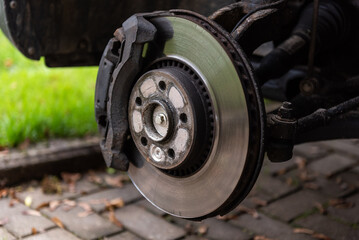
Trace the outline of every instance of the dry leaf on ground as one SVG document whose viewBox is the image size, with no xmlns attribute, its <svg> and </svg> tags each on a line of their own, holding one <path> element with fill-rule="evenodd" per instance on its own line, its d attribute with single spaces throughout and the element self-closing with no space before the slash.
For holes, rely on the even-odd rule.
<svg viewBox="0 0 359 240">
<path fill-rule="evenodd" d="M 85 202 L 81 202 L 77 204 L 79 205 L 78 206 L 84 209 L 84 211 L 77 214 L 77 216 L 83 218 L 83 217 L 87 217 L 89 215 L 93 214 L 92 208 L 91 208 L 90 204 L 89 204 Z"/>
<path fill-rule="evenodd" d="M 355 204 L 353 202 L 349 202 L 344 199 L 330 199 L 329 201 L 329 205 L 334 207 L 337 208 L 342 209 L 346 209 L 354 207 Z"/>
<path fill-rule="evenodd" d="M 292 232 L 299 234 L 306 234 L 311 235 L 315 233 L 313 230 L 304 228 L 296 228 L 292 230 L 294 231 Z"/>
<path fill-rule="evenodd" d="M 253 218 L 258 219 L 259 219 L 259 215 L 258 213 L 255 209 L 251 209 L 243 206 L 239 206 L 237 209 L 241 212 L 242 212 L 246 213 L 252 216 Z"/>
<path fill-rule="evenodd" d="M 33 227 L 31 231 L 32 233 L 32 235 L 36 235 L 38 233 L 37 229 Z"/>
<path fill-rule="evenodd" d="M 123 227 L 122 223 L 117 219 L 113 210 L 114 209 L 110 210 L 109 215 L 109 220 L 117 226 L 121 228 Z"/>
<path fill-rule="evenodd" d="M 54 201 L 50 201 L 49 206 L 50 211 L 55 211 L 57 208 L 61 203 L 59 200 L 52 200 Z"/>
<path fill-rule="evenodd" d="M 62 172 L 61 175 L 62 178 L 67 185 L 68 183 L 69 192 L 76 192 L 76 182 L 81 178 L 81 174 L 79 173 L 72 173 Z"/>
<path fill-rule="evenodd" d="M 332 239 L 327 236 L 323 234 L 319 233 L 316 233 L 311 236 L 313 237 L 320 240 L 330 240 Z"/>
<path fill-rule="evenodd" d="M 107 184 L 114 187 L 119 187 L 119 188 L 123 187 L 124 182 L 128 182 L 129 181 L 129 177 L 126 175 L 118 175 L 120 176 L 108 177 L 110 176 L 105 177 L 105 180 L 106 184 Z"/>
<path fill-rule="evenodd" d="M 320 214 L 325 214 L 326 213 L 326 209 L 324 208 L 323 204 L 322 204 L 318 202 L 316 202 L 315 205 L 318 210 L 319 210 Z"/>
<path fill-rule="evenodd" d="M 43 208 L 51 206 L 50 205 L 50 203 L 48 202 L 44 202 L 40 204 L 36 207 L 37 212 L 38 211 L 41 210 Z"/>
<path fill-rule="evenodd" d="M 208 226 L 204 225 L 202 225 L 197 228 L 197 233 L 200 235 L 205 235 L 206 234 L 208 230 Z"/>
<path fill-rule="evenodd" d="M 110 206 L 114 207 L 119 208 L 123 207 L 125 204 L 122 198 L 117 198 L 112 200 L 109 202 L 107 202 Z"/>
<path fill-rule="evenodd" d="M 264 200 L 257 197 L 254 197 L 250 199 L 253 203 L 259 206 L 267 206 L 268 204 L 268 202 Z"/>
<path fill-rule="evenodd" d="M 305 169 L 306 165 L 306 159 L 305 159 L 301 157 L 295 157 L 294 162 L 295 160 L 295 164 L 296 164 L 298 169 L 302 170 Z"/>
<path fill-rule="evenodd" d="M 63 229 L 64 229 L 64 225 L 60 219 L 56 217 L 51 218 L 51 220 L 59 227 Z"/>
<path fill-rule="evenodd" d="M 87 178 L 89 182 L 94 183 L 100 185 L 104 184 L 103 183 L 103 181 L 101 177 L 97 176 L 95 172 L 91 171 L 89 171 L 89 174 Z"/>
<path fill-rule="evenodd" d="M 36 216 L 40 217 L 41 215 L 41 213 L 40 212 L 35 210 L 29 209 L 30 210 L 26 210 L 21 213 L 24 215 Z"/>
<path fill-rule="evenodd" d="M 264 236 L 256 236 L 255 235 L 254 240 L 275 240 L 277 239 L 268 238 Z"/>
<path fill-rule="evenodd" d="M 304 188 L 305 188 L 313 190 L 318 190 L 320 188 L 318 184 L 314 183 L 306 183 L 304 184 Z"/>
</svg>

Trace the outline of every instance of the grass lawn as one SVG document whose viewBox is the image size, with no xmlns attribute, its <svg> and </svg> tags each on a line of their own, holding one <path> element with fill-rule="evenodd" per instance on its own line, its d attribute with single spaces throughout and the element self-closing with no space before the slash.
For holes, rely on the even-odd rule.
<svg viewBox="0 0 359 240">
<path fill-rule="evenodd" d="M 50 138 L 79 137 L 96 134 L 97 130 L 94 115 L 93 102 L 97 67 L 75 68 L 64 68 L 50 69 L 45 66 L 44 61 L 37 62 L 29 60 L 22 55 L 8 40 L 0 30 L 0 143 L 0 147 L 13 147 L 27 140 L 34 142 Z"/>
</svg>

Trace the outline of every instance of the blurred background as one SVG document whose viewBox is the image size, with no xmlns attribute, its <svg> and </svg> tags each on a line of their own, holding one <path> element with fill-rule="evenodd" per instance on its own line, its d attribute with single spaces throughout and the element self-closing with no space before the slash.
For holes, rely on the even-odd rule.
<svg viewBox="0 0 359 240">
<path fill-rule="evenodd" d="M 46 67 L 43 60 L 38 62 L 27 59 L 14 47 L 0 30 L 0 95 L 1 99 L 0 104 L 0 150 L 23 145 L 27 145 L 52 138 L 74 138 L 90 136 L 96 134 L 97 130 L 94 114 L 93 101 L 97 70 L 97 67 L 65 68 L 50 69 Z"/>
</svg>

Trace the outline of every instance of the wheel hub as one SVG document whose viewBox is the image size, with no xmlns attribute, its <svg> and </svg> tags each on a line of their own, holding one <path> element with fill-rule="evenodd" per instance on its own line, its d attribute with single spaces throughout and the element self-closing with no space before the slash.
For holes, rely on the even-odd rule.
<svg viewBox="0 0 359 240">
<path fill-rule="evenodd" d="M 200 81 L 196 74 L 191 70 L 192 75 L 187 73 L 184 69 L 191 69 L 187 66 L 180 68 L 177 61 L 177 66 L 163 67 L 149 71 L 139 78 L 132 90 L 129 107 L 129 121 L 131 134 L 134 142 L 144 158 L 152 165 L 173 175 L 187 175 L 198 169 L 202 164 L 197 160 L 185 161 L 190 158 L 191 153 L 200 154 L 193 151 L 194 147 L 198 150 L 203 151 L 203 144 L 208 143 L 208 139 L 204 141 L 203 137 L 208 138 L 209 135 L 208 130 L 198 125 L 206 126 L 211 119 L 198 118 L 196 113 L 201 114 L 205 113 L 203 117 L 208 117 L 205 97 L 197 94 L 200 90 L 196 83 L 196 80 Z M 199 129 L 202 133 L 202 135 L 197 134 Z M 171 63 L 175 63 L 172 61 L 166 61 Z"/>
</svg>

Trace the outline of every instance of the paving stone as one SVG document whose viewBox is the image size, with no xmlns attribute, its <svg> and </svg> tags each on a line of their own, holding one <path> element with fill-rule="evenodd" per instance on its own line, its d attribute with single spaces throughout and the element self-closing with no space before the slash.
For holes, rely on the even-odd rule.
<svg viewBox="0 0 359 240">
<path fill-rule="evenodd" d="M 239 228 L 222 221 L 215 219 L 211 218 L 213 219 L 208 219 L 202 222 L 208 227 L 208 228 L 205 236 L 211 239 L 226 240 L 243 240 L 250 239 L 251 237 Z"/>
<path fill-rule="evenodd" d="M 229 221 L 233 224 L 247 229 L 251 232 L 255 233 L 255 235 L 261 235 L 266 237 L 275 239 L 280 240 L 302 240 L 313 239 L 313 238 L 301 234 L 297 234 L 293 233 L 293 229 L 288 225 L 284 223 L 270 218 L 262 214 L 260 214 L 258 219 L 246 214 L 240 216 L 236 219 Z"/>
<path fill-rule="evenodd" d="M 0 239 L 3 240 L 15 240 L 15 237 L 8 232 L 5 228 L 0 227 Z"/>
<path fill-rule="evenodd" d="M 317 214 L 315 214 L 299 220 L 295 222 L 297 224 L 303 227 L 314 230 L 316 232 L 324 234 L 332 239 L 339 240 L 355 240 L 359 239 L 359 230 L 357 229 L 350 228 L 350 227 L 340 223 L 337 221 L 330 219 L 327 217 Z"/>
<path fill-rule="evenodd" d="M 326 157 L 309 164 L 307 168 L 315 172 L 322 174 L 326 176 L 331 176 L 335 174 L 348 168 L 356 163 L 355 161 L 347 157 L 337 154 L 331 154 Z"/>
<path fill-rule="evenodd" d="M 54 211 L 51 211 L 47 208 L 40 211 L 51 218 L 56 217 L 64 224 L 65 228 L 72 232 L 76 235 L 82 238 L 87 239 L 96 239 L 116 233 L 121 231 L 122 229 L 118 227 L 113 224 L 108 220 L 101 217 L 97 214 L 92 214 L 85 217 L 79 217 L 78 213 L 79 214 L 84 212 L 84 208 L 76 207 L 68 211 L 64 211 L 63 208 L 58 208 Z"/>
<path fill-rule="evenodd" d="M 71 192 L 65 191 L 61 194 L 47 194 L 43 193 L 41 187 L 31 187 L 24 191 L 17 194 L 20 200 L 24 201 L 26 197 L 31 197 L 32 201 L 31 208 L 35 208 L 41 204 L 45 202 L 49 202 L 55 200 L 60 200 L 80 196 L 85 193 L 89 193 L 97 190 L 99 187 L 94 184 L 91 183 L 84 178 L 80 179 L 76 184 L 75 192 Z M 63 189 L 67 189 L 67 185 L 63 184 L 62 183 Z"/>
<path fill-rule="evenodd" d="M 18 203 L 11 207 L 9 205 L 11 200 L 7 199 L 2 199 L 0 202 L 0 219 L 8 218 L 8 223 L 4 227 L 12 234 L 17 237 L 23 237 L 32 234 L 32 228 L 34 228 L 38 231 L 42 231 L 50 228 L 55 226 L 55 224 L 46 218 L 42 216 L 36 216 L 24 214 L 24 212 L 29 210 L 29 208 L 22 204 Z"/>
<path fill-rule="evenodd" d="M 294 151 L 293 149 L 294 154 L 305 158 L 308 159 L 317 159 L 323 157 L 327 154 L 329 153 L 329 149 L 326 147 L 322 145 L 310 143 L 304 143 L 306 144 L 302 144 L 294 146 Z"/>
<path fill-rule="evenodd" d="M 276 178 L 268 176 L 267 174 L 263 174 L 261 173 L 259 177 L 250 194 L 252 197 L 254 196 L 266 201 L 272 201 L 296 190 L 297 188 L 298 187 L 288 185 Z"/>
<path fill-rule="evenodd" d="M 338 198 L 345 196 L 355 191 L 355 187 L 352 186 L 344 182 L 336 182 L 336 181 L 320 177 L 319 177 L 312 181 L 307 183 L 308 188 L 309 186 L 310 188 L 311 184 L 316 184 L 313 186 L 317 186 L 318 188 L 317 192 L 319 192 L 331 197 Z"/>
<path fill-rule="evenodd" d="M 152 213 L 156 215 L 161 216 L 167 215 L 167 214 L 151 204 L 150 202 L 145 199 L 139 201 L 138 202 L 137 200 L 136 205 L 145 209 L 146 209 Z"/>
<path fill-rule="evenodd" d="M 351 208 L 339 208 L 331 207 L 333 206 L 328 207 L 328 211 L 331 216 L 342 219 L 343 220 L 346 222 L 353 224 L 358 224 L 359 222 L 359 214 L 358 216 L 359 210 L 359 194 L 357 194 L 355 195 L 350 197 L 345 200 L 349 203 L 353 203 L 355 205 Z"/>
<path fill-rule="evenodd" d="M 327 147 L 329 147 L 336 151 L 344 153 L 347 155 L 354 156 L 355 158 L 355 160 L 359 161 L 359 149 L 358 145 L 357 145 L 350 140 L 333 140 L 335 141 L 330 141 L 320 142 L 320 145 Z"/>
<path fill-rule="evenodd" d="M 129 232 L 122 232 L 124 233 L 117 234 L 113 236 L 105 238 L 104 240 L 141 240 L 141 238 Z"/>
<path fill-rule="evenodd" d="M 56 228 L 48 231 L 47 232 L 35 235 L 26 238 L 23 240 L 79 240 L 79 238 L 78 238 L 72 234 L 60 228 Z"/>
<path fill-rule="evenodd" d="M 302 190 L 277 201 L 261 209 L 265 212 L 273 216 L 275 216 L 285 221 L 289 221 L 293 219 L 303 213 L 309 211 L 314 208 L 316 203 L 324 203 L 327 199 L 321 195 L 311 191 L 307 190 Z"/>
<path fill-rule="evenodd" d="M 119 221 L 123 224 L 125 228 L 138 235 L 145 239 L 152 239 L 156 240 L 169 239 L 176 239 L 185 236 L 185 231 L 181 228 L 167 222 L 161 218 L 156 216 L 142 208 L 133 205 L 129 205 L 115 211 L 115 215 Z"/>
<path fill-rule="evenodd" d="M 80 202 L 92 202 L 95 200 L 99 200 L 103 199 L 110 200 L 118 198 L 122 198 L 122 199 L 126 204 L 142 198 L 142 196 L 139 191 L 135 188 L 133 184 L 127 184 L 122 188 L 116 188 L 104 190 L 93 194 L 82 197 L 77 200 Z M 106 207 L 104 203 L 100 203 L 98 204 L 91 204 L 92 207 L 94 211 L 99 212 L 100 212 L 104 211 Z"/>
</svg>

